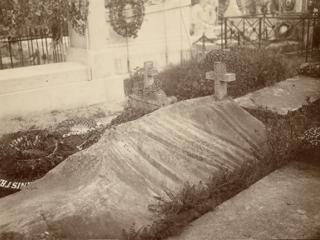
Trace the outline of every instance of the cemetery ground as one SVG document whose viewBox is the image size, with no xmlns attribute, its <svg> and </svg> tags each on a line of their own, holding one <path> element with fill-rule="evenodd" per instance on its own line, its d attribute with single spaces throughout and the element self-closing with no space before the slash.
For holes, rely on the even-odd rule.
<svg viewBox="0 0 320 240">
<path fill-rule="evenodd" d="M 315 97 L 313 92 L 308 90 L 306 94 L 310 94 L 300 106 L 292 111 L 280 114 L 269 109 L 263 104 L 252 107 L 244 106 L 249 113 L 266 125 L 268 144 L 271 150 L 270 155 L 262 159 L 260 163 L 253 163 L 242 167 L 232 174 L 222 171 L 219 176 L 214 176 L 208 183 L 190 184 L 186 182 L 184 187 L 177 193 L 165 192 L 166 198 L 155 199 L 155 205 L 149 206 L 156 218 L 152 225 L 136 230 L 134 224 L 131 229 L 126 229 L 123 235 L 124 239 L 164 239 L 182 232 L 189 223 L 223 203 L 218 209 L 200 219 L 195 224 L 195 229 L 188 230 L 179 239 L 200 239 L 199 231 L 203 233 L 203 239 L 213 238 L 218 233 L 217 239 L 222 239 L 226 237 L 237 238 L 237 235 L 224 235 L 220 232 L 212 232 L 208 236 L 201 226 L 211 226 L 210 221 L 221 221 L 219 226 L 230 224 L 232 214 L 245 206 L 251 207 L 252 211 L 248 214 L 241 212 L 243 219 L 247 216 L 255 218 L 252 212 L 256 211 L 254 204 L 265 207 L 272 217 L 278 216 L 280 209 L 274 208 L 270 202 L 278 203 L 284 196 L 294 201 L 302 188 L 312 186 L 319 187 L 319 174 L 320 138 L 320 100 Z M 16 140 L 15 147 L 22 151 L 14 158 L 17 162 L 25 158 L 48 160 L 47 155 L 61 157 L 40 171 L 36 167 L 43 166 L 39 162 L 31 168 L 24 165 L 4 163 L 3 155 L 1 165 L 2 174 L 8 174 L 8 177 L 17 178 L 22 172 L 21 166 L 26 168 L 28 173 L 33 172 L 35 176 L 25 176 L 22 182 L 32 181 L 45 175 L 47 171 L 53 168 L 72 154 L 87 148 L 96 143 L 106 130 L 114 127 L 119 124 L 134 120 L 144 116 L 147 112 L 128 108 L 121 112 L 119 108 L 106 109 L 101 105 L 78 110 L 63 112 L 53 112 L 25 118 L 16 117 L 0 123 L 3 127 L 1 134 L 5 134 L 2 138 L 2 144 Z M 304 65 L 300 68 L 301 63 L 298 58 L 286 65 L 286 59 L 278 56 L 273 57 L 265 52 L 258 53 L 252 50 L 237 49 L 228 53 L 217 51 L 208 54 L 205 60 L 194 64 L 193 60 L 188 64 L 173 67 L 159 74 L 157 84 L 170 96 L 176 96 L 180 101 L 214 94 L 214 83 L 205 77 L 205 73 L 213 68 L 214 62 L 221 61 L 227 64 L 228 71 L 236 74 L 238 80 L 230 84 L 230 95 L 234 97 L 243 96 L 265 87 L 272 86 L 277 82 L 282 81 L 299 73 L 319 78 L 319 65 Z M 58 239 L 63 238 L 63 234 L 57 229 L 48 229 L 45 233 L 39 235 L 34 239 Z M 6 135 L 17 131 L 28 132 L 31 143 L 22 145 L 18 142 L 25 140 L 20 133 Z M 2 239 L 23 239 L 23 235 L 12 233 L 2 233 Z M 289 196 L 285 196 L 276 191 L 272 184 L 279 185 L 279 190 L 291 186 Z M 305 199 L 314 198 L 313 204 L 319 203 L 317 193 L 310 191 L 304 194 Z M 287 237 L 276 231 L 269 235 L 260 235 L 260 237 Z M 301 76 L 299 82 L 308 81 L 316 82 L 320 79 Z M 252 231 L 243 232 L 242 238 L 256 237 Z M 8 166 L 7 170 L 13 166 L 13 176 L 2 170 L 4 166 Z M 49 141 L 45 146 L 39 144 L 37 139 Z M 252 186 L 252 184 L 266 175 L 268 176 Z M 295 202 L 298 208 L 303 202 L 300 197 L 300 202 Z M 297 170 L 306 168 L 305 175 Z M 293 180 L 299 177 L 303 178 L 303 182 Z M 311 233 L 317 225 L 315 224 L 310 227 Z M 262 213 L 256 221 L 265 218 Z M 319 210 L 319 206 L 314 205 L 314 211 Z M 223 218 L 223 213 L 228 214 L 229 218 Z M 69 148 L 65 149 L 61 143 L 65 143 Z M 278 195 L 273 198 L 268 193 Z M 237 233 L 236 226 L 231 228 Z M 299 219 L 293 223 L 300 224 Z M 60 156 L 57 149 L 61 150 Z M 273 170 L 278 170 L 269 175 Z M 306 217 L 305 213 L 301 214 Z"/>
</svg>

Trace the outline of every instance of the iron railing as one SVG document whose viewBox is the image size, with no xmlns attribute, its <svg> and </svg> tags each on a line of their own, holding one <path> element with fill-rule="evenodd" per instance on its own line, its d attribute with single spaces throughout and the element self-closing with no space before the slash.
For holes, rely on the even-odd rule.
<svg viewBox="0 0 320 240">
<path fill-rule="evenodd" d="M 0 37 L 0 69 L 14 68 L 19 67 L 52 63 L 58 62 L 62 62 L 66 60 L 66 55 L 67 49 L 69 45 L 69 38 L 67 33 L 65 30 L 62 37 L 58 39 L 51 32 L 46 29 L 26 29 L 23 34 L 12 37 Z"/>
<path fill-rule="evenodd" d="M 252 16 L 230 17 L 224 18 L 221 28 L 222 35 L 221 44 L 224 49 L 229 48 L 234 45 L 258 48 L 275 48 L 284 53 L 298 52 L 305 54 L 306 61 L 310 60 L 317 54 L 319 54 L 320 44 L 320 20 L 319 16 L 299 16 L 289 15 L 287 16 Z"/>
</svg>

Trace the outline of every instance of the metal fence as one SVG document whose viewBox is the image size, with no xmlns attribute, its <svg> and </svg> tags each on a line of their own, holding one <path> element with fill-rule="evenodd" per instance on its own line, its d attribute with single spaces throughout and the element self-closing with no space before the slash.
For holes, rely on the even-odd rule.
<svg viewBox="0 0 320 240">
<path fill-rule="evenodd" d="M 305 54 L 306 61 L 308 61 L 319 55 L 320 43 L 320 20 L 319 16 L 299 16 L 289 15 L 287 16 L 263 16 L 255 17 L 251 16 L 229 17 L 224 18 L 221 31 L 222 33 L 222 48 L 229 48 L 236 45 L 258 48 L 263 48 L 276 49 L 284 53 L 291 53 L 296 52 Z"/>
<path fill-rule="evenodd" d="M 14 68 L 19 67 L 52 63 L 58 62 L 62 62 L 66 60 L 66 55 L 67 49 L 70 43 L 67 31 L 64 31 L 63 37 L 57 39 L 49 30 L 45 29 L 30 29 L 25 29 L 24 34 L 5 38 L 0 36 L 0 69 Z"/>
</svg>

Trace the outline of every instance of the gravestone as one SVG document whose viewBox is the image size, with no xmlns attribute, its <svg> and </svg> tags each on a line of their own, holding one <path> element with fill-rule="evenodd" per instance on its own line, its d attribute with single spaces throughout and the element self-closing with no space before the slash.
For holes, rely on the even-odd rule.
<svg viewBox="0 0 320 240">
<path fill-rule="evenodd" d="M 152 61 L 144 62 L 143 75 L 143 79 L 138 79 L 140 78 L 135 79 L 132 83 L 132 90 L 129 96 L 129 106 L 132 108 L 142 110 L 146 112 L 153 111 L 162 107 L 176 102 L 178 100 L 174 97 L 167 97 L 164 91 L 159 88 L 155 83 L 154 77 L 158 74 L 158 71 L 156 70 Z"/>
<path fill-rule="evenodd" d="M 149 61 L 144 63 L 144 86 L 146 91 L 148 88 L 152 88 L 155 85 L 154 78 L 158 73 L 159 72 L 155 69 L 152 61 Z"/>
<path fill-rule="evenodd" d="M 224 63 L 219 62 L 215 62 L 214 65 L 214 71 L 207 72 L 206 75 L 206 79 L 215 81 L 214 87 L 215 91 L 215 96 L 217 100 L 222 100 L 227 97 L 228 93 L 227 92 L 227 85 L 228 83 L 236 80 L 236 77 L 234 73 L 227 73 L 226 66 Z"/>
</svg>

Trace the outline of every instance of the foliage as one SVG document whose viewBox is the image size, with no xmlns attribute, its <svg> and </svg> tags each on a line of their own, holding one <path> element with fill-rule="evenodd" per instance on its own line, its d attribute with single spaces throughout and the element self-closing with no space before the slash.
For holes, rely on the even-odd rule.
<svg viewBox="0 0 320 240">
<path fill-rule="evenodd" d="M 124 80 L 124 91 L 126 96 L 128 96 L 133 93 L 133 89 L 136 88 L 141 89 L 143 88 L 144 80 L 144 69 L 139 67 L 136 67 L 134 70 L 132 75 L 128 78 Z"/>
<path fill-rule="evenodd" d="M 108 127 L 108 128 L 116 126 L 126 122 L 132 121 L 137 119 L 149 113 L 151 113 L 141 109 L 135 109 L 128 107 L 118 116 L 112 120 Z"/>
<path fill-rule="evenodd" d="M 288 66 L 283 56 L 270 50 L 261 49 L 235 48 L 230 51 L 214 50 L 208 53 L 205 59 L 199 61 L 195 58 L 184 64 L 169 67 L 159 74 L 158 79 L 158 83 L 163 90 L 170 96 L 174 95 L 180 100 L 209 95 L 214 93 L 214 82 L 205 78 L 205 72 L 213 70 L 214 62 L 222 62 L 226 64 L 228 72 L 232 72 L 236 74 L 236 81 L 231 83 L 228 91 L 231 96 L 235 97 L 240 96 L 263 87 L 268 86 L 292 76 L 296 73 L 291 70 L 295 66 Z"/>
<path fill-rule="evenodd" d="M 320 78 L 320 64 L 319 62 L 317 63 L 310 63 L 304 64 L 300 67 L 299 71 L 299 75 L 300 74 L 312 77 L 319 78 Z"/>
<path fill-rule="evenodd" d="M 169 96 L 176 96 L 180 100 L 198 97 L 208 95 L 213 93 L 214 89 L 214 82 L 206 80 L 205 75 L 205 71 L 196 59 L 192 59 L 187 62 L 183 64 L 179 65 L 172 65 L 167 67 L 164 71 L 160 72 L 156 79 L 157 83 L 160 87 Z"/>
<path fill-rule="evenodd" d="M 271 149 L 272 157 L 277 167 L 284 165 L 289 161 L 302 160 L 304 161 L 307 155 L 309 158 L 316 157 L 312 160 L 318 160 L 317 156 L 320 152 L 320 147 L 317 143 L 319 140 L 320 114 L 320 100 L 313 103 L 308 103 L 311 105 L 304 106 L 299 110 L 294 112 L 290 112 L 285 116 L 278 115 L 265 109 L 253 110 L 247 110 L 253 115 L 260 120 L 267 126 L 268 138 L 268 142 Z"/>
<path fill-rule="evenodd" d="M 29 29 L 27 28 L 35 29 L 39 28 L 46 29 L 54 34 L 56 39 L 57 38 L 61 37 L 63 29 L 62 26 L 69 22 L 70 22 L 75 30 L 81 34 L 84 34 L 86 28 L 86 24 L 88 12 L 88 0 L 19 0 L 4 0 L 0 2 L 0 35 L 7 37 L 12 37 L 23 34 Z"/>
<path fill-rule="evenodd" d="M 255 15 L 257 11 L 257 5 L 256 0 L 251 0 L 247 1 L 247 8 L 250 15 Z"/>
<path fill-rule="evenodd" d="M 320 127 L 314 127 L 305 131 L 303 136 L 302 139 L 306 144 L 310 144 L 311 147 L 318 148 L 320 145 Z"/>
<path fill-rule="evenodd" d="M 270 10 L 271 14 L 275 15 L 278 11 L 279 13 L 279 1 L 277 0 L 271 0 Z"/>
<path fill-rule="evenodd" d="M 266 1 L 268 2 L 262 2 L 260 6 L 260 10 L 263 15 L 266 15 L 268 12 L 268 7 L 270 3 L 271 2 Z"/>
<path fill-rule="evenodd" d="M 237 81 L 230 84 L 229 90 L 230 96 L 240 96 L 252 91 L 271 85 L 287 78 L 287 74 L 289 71 L 286 67 L 284 57 L 277 53 L 269 50 L 263 49 L 233 48 L 230 52 L 222 51 L 222 50 L 210 52 L 204 61 L 204 63 L 206 70 L 213 70 L 213 62 L 220 61 L 225 63 L 228 71 L 236 74 Z"/>
<path fill-rule="evenodd" d="M 194 184 L 186 183 L 180 191 L 176 193 L 169 192 L 165 192 L 165 196 L 159 197 L 155 197 L 157 203 L 149 206 L 149 210 L 155 214 L 156 220 L 149 226 L 142 228 L 137 231 L 132 227 L 129 232 L 124 231 L 123 239 L 128 240 L 160 240 L 180 234 L 184 228 L 191 222 L 207 212 L 212 210 L 220 204 L 248 187 L 263 176 L 264 176 L 271 170 L 269 163 L 266 161 L 255 161 L 233 172 L 226 170 L 222 171 L 218 174 L 214 175 L 205 183 Z"/>
<path fill-rule="evenodd" d="M 144 1 L 142 0 L 113 0 L 109 2 L 108 6 L 110 10 L 109 14 L 110 16 L 110 22 L 115 32 L 124 37 L 137 37 L 137 34 L 143 22 L 145 12 Z M 127 17 L 126 13 L 130 10 L 126 7 L 130 7 L 132 11 L 132 16 Z"/>
</svg>

